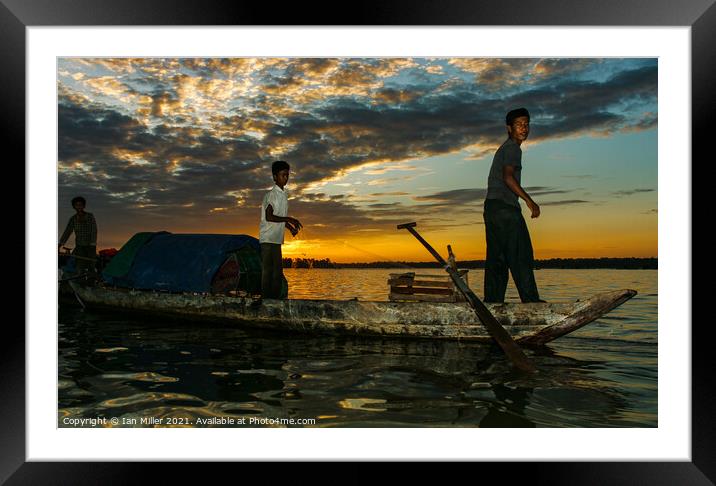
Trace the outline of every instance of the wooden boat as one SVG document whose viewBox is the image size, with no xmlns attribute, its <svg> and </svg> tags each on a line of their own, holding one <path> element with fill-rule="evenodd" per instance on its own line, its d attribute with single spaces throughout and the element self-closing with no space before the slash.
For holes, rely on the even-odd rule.
<svg viewBox="0 0 716 486">
<path fill-rule="evenodd" d="M 491 338 L 468 303 L 399 302 L 344 300 L 265 299 L 260 301 L 247 297 L 221 295 L 159 292 L 84 285 L 76 281 L 69 281 L 70 285 L 84 306 L 200 320 L 228 321 L 240 327 L 300 332 L 304 333 L 439 339 L 491 342 Z M 598 294 L 585 300 L 569 303 L 519 303 L 485 304 L 518 343 L 526 345 L 542 345 L 576 330 L 597 319 L 636 295 L 637 291 L 626 289 Z"/>
</svg>

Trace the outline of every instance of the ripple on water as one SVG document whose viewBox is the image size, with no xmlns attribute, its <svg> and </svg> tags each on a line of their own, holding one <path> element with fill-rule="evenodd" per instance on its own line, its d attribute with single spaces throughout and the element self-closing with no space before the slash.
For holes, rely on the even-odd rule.
<svg viewBox="0 0 716 486">
<path fill-rule="evenodd" d="M 99 376 L 102 378 L 109 380 L 121 380 L 134 381 L 158 383 L 178 382 L 179 378 L 164 375 L 154 372 L 137 372 L 133 373 L 105 373 Z"/>
<path fill-rule="evenodd" d="M 488 389 L 492 387 L 493 386 L 489 383 L 485 382 L 475 382 L 470 385 L 470 389 Z"/>
<path fill-rule="evenodd" d="M 346 409 L 351 409 L 375 412 L 383 412 L 388 410 L 383 406 L 388 402 L 384 399 L 364 398 L 346 398 L 338 402 L 339 407 Z"/>
<path fill-rule="evenodd" d="M 239 403 L 233 402 L 222 402 L 216 404 L 218 412 L 237 415 L 246 414 L 260 414 L 264 412 L 265 406 L 258 402 L 243 402 Z"/>
<path fill-rule="evenodd" d="M 518 377 L 497 347 L 465 343 L 292 335 L 204 326 L 179 328 L 136 319 L 113 320 L 91 312 L 60 311 L 59 416 L 98 417 L 317 417 L 316 427 L 451 427 L 455 426 L 648 427 L 657 426 L 657 349 L 658 327 L 656 272 L 569 271 L 543 270 L 536 275 L 544 298 L 550 301 L 576 301 L 610 288 L 636 288 L 640 295 L 593 324 L 560 339 L 541 351 L 525 350 L 540 370 L 536 375 Z M 286 269 L 293 298 L 326 298 L 326 289 L 335 289 L 334 298 L 358 295 L 361 300 L 387 300 L 387 275 L 395 270 L 306 271 Z M 470 271 L 470 282 L 481 290 L 482 270 Z M 519 298 L 510 283 L 508 301 Z M 129 337 L 132 346 L 121 347 Z"/>
<path fill-rule="evenodd" d="M 115 398 L 109 399 L 99 403 L 99 407 L 106 408 L 117 408 L 166 402 L 178 402 L 191 403 L 197 406 L 205 406 L 204 401 L 192 395 L 177 393 L 145 392 L 147 393 L 140 393 L 129 396 Z"/>
<path fill-rule="evenodd" d="M 75 386 L 75 385 L 74 381 L 64 379 L 60 379 L 57 386 L 58 390 L 66 390 L 71 388 Z"/>
</svg>

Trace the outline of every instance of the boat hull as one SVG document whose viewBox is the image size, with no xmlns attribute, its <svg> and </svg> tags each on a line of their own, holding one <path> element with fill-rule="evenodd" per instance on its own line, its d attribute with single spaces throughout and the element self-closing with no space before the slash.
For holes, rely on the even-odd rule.
<svg viewBox="0 0 716 486">
<path fill-rule="evenodd" d="M 317 300 L 297 299 L 282 300 L 268 299 L 257 301 L 250 298 L 205 294 L 180 294 L 90 286 L 71 282 L 72 288 L 83 305 L 202 321 L 228 321 L 239 327 L 299 332 L 313 334 L 333 334 L 461 340 L 489 342 L 493 340 L 467 303 L 449 303 Z M 570 303 L 520 303 L 486 304 L 488 308 L 518 343 L 533 345 L 541 345 L 588 324 L 637 294 L 635 290 L 620 290 L 596 295 L 587 300 Z"/>
</svg>

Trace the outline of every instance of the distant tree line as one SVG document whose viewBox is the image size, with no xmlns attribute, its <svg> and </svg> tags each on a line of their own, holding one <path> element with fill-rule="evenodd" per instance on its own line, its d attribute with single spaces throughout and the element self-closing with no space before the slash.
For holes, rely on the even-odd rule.
<svg viewBox="0 0 716 486">
<path fill-rule="evenodd" d="M 564 259 L 558 258 L 556 259 L 540 260 L 536 261 L 536 268 L 578 269 L 658 269 L 658 258 L 586 258 Z"/>
<path fill-rule="evenodd" d="M 283 258 L 283 268 L 338 268 L 336 264 L 332 262 L 327 258 L 323 259 L 303 258 Z"/>
<path fill-rule="evenodd" d="M 556 258 L 555 259 L 535 260 L 535 269 L 658 269 L 658 258 Z M 442 268 L 437 262 L 408 262 L 404 261 L 390 262 L 342 263 L 333 262 L 329 259 L 295 258 L 283 258 L 283 268 L 383 268 L 387 269 L 402 268 Z M 458 261 L 459 268 L 476 269 L 485 269 L 485 260 Z"/>
</svg>

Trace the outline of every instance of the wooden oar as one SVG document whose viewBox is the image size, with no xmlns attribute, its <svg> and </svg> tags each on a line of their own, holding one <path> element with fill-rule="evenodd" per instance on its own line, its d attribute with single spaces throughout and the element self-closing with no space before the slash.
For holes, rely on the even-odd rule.
<svg viewBox="0 0 716 486">
<path fill-rule="evenodd" d="M 79 279 L 87 277 L 89 274 L 89 272 L 84 272 L 84 273 L 70 277 L 64 278 L 57 281 L 61 283 Z"/>
<path fill-rule="evenodd" d="M 73 258 L 90 261 L 95 262 L 97 259 L 97 257 L 92 258 L 90 257 L 83 257 L 68 253 L 58 253 L 59 256 L 73 257 Z"/>
<path fill-rule="evenodd" d="M 464 295 L 491 336 L 503 350 L 515 367 L 526 372 L 534 372 L 535 368 L 507 331 L 500 324 L 480 300 L 465 283 L 454 268 L 449 265 L 417 232 L 414 228 L 418 225 L 415 222 L 403 224 L 397 226 L 398 229 L 406 229 L 417 238 L 445 269 L 450 276 L 457 287 Z"/>
</svg>

